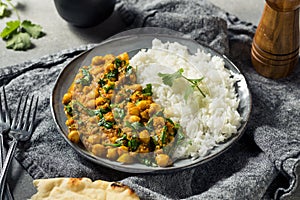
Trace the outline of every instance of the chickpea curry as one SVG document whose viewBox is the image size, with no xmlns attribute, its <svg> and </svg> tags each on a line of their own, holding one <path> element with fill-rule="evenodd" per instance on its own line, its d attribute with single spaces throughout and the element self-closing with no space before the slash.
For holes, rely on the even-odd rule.
<svg viewBox="0 0 300 200">
<path fill-rule="evenodd" d="M 68 135 L 68 139 L 75 143 L 82 143 L 86 149 L 96 156 L 105 158 L 127 164 L 136 163 L 140 163 L 152 166 L 166 167 L 172 165 L 174 161 L 173 153 L 176 147 L 184 137 L 180 125 L 165 116 L 162 107 L 153 101 L 152 94 L 152 85 L 148 84 L 144 87 L 137 83 L 136 69 L 129 65 L 129 56 L 126 52 L 117 56 L 109 54 L 104 56 L 95 56 L 89 66 L 84 66 L 80 69 L 68 91 L 63 97 L 62 101 L 67 118 L 66 123 L 69 131 Z"/>
</svg>

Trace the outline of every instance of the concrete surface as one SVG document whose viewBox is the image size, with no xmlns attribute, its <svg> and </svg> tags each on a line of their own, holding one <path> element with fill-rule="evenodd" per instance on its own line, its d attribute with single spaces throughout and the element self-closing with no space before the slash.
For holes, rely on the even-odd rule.
<svg viewBox="0 0 300 200">
<path fill-rule="evenodd" d="M 35 23 L 42 25 L 46 36 L 37 40 L 33 40 L 35 47 L 25 52 L 19 51 L 6 50 L 4 41 L 0 41 L 0 67 L 2 67 L 19 63 L 33 59 L 62 50 L 89 43 L 97 43 L 122 29 L 123 28 L 110 25 L 121 18 L 117 14 L 113 14 L 109 19 L 95 27 L 83 29 L 73 27 L 63 20 L 60 17 L 57 13 L 53 1 L 23 0 L 18 0 L 18 6 L 22 20 L 23 19 L 28 19 Z M 242 20 L 250 22 L 256 25 L 258 24 L 264 7 L 264 0 L 252 0 L 248 1 L 242 0 L 209 0 L 214 4 L 235 15 Z M 10 181 L 12 183 L 11 188 L 13 189 L 16 200 L 23 200 L 29 198 L 34 192 L 32 184 L 32 178 L 26 173 L 24 171 L 16 161 L 14 161 L 13 166 L 12 177 Z M 16 15 L 12 15 L 9 19 L 5 18 L 0 20 L 0 29 L 2 30 L 5 26 L 5 22 L 12 19 L 16 19 Z M 296 192 L 293 199 L 299 197 L 300 192 Z"/>
<path fill-rule="evenodd" d="M 60 17 L 56 11 L 54 1 L 21 0 L 18 1 L 18 7 L 20 11 L 20 15 L 22 19 L 28 19 L 35 23 L 40 24 L 43 28 L 46 36 L 37 40 L 32 40 L 35 46 L 34 48 L 26 51 L 18 51 L 6 50 L 4 41 L 0 41 L 0 67 L 11 65 L 36 58 L 62 50 L 85 44 L 99 42 L 113 34 L 118 32 L 122 27 L 111 26 L 110 24 L 116 21 L 120 20 L 118 15 L 114 14 L 107 20 L 103 23 L 91 28 L 82 29 L 74 27 L 70 25 L 62 19 Z M 239 0 L 212 0 L 210 1 L 227 11 L 238 16 L 240 19 L 257 24 L 260 18 L 263 9 L 264 1 L 262 0 L 253 0 L 249 1 Z M 5 22 L 10 20 L 6 18 L 0 19 L 0 31 L 5 27 Z M 9 19 L 17 19 L 15 15 L 12 15 Z"/>
</svg>

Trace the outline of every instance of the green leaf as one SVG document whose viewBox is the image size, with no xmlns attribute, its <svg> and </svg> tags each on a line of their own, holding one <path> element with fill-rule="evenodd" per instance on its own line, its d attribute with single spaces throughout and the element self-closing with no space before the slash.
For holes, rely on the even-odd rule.
<svg viewBox="0 0 300 200">
<path fill-rule="evenodd" d="M 204 78 L 203 76 L 202 78 L 196 79 L 188 79 L 195 84 L 197 84 L 201 82 Z"/>
<path fill-rule="evenodd" d="M 103 88 L 107 94 L 109 91 L 114 89 L 115 85 L 114 83 L 110 83 L 108 86 L 108 84 L 103 87 Z"/>
<path fill-rule="evenodd" d="M 162 144 L 166 144 L 167 132 L 167 126 L 165 126 L 164 125 L 163 130 L 160 137 L 162 138 L 160 138 L 162 142 Z"/>
<path fill-rule="evenodd" d="M 27 33 L 18 33 L 16 34 L 15 34 L 7 41 L 6 46 L 8 49 L 21 50 L 26 50 L 30 48 L 31 46 L 30 35 Z"/>
<path fill-rule="evenodd" d="M 128 146 L 131 150 L 132 151 L 136 151 L 138 149 L 139 145 L 139 141 L 136 139 L 132 139 L 128 141 Z"/>
<path fill-rule="evenodd" d="M 112 78 L 117 79 L 118 77 L 118 69 L 115 69 L 111 71 L 106 74 L 106 77 L 109 79 L 114 79 Z"/>
<path fill-rule="evenodd" d="M 98 85 L 99 83 L 102 88 L 106 83 L 107 82 L 103 79 L 101 79 L 98 81 Z"/>
<path fill-rule="evenodd" d="M 72 113 L 73 109 L 71 105 L 70 106 L 70 102 L 69 104 L 65 106 L 66 112 L 70 115 L 72 116 L 73 114 Z"/>
<path fill-rule="evenodd" d="M 116 58 L 114 62 L 117 68 L 119 68 L 126 64 L 126 61 L 124 60 L 122 60 L 118 58 Z"/>
<path fill-rule="evenodd" d="M 182 74 L 184 70 L 181 67 L 179 70 L 172 74 L 168 74 L 158 73 L 158 76 L 161 77 L 164 84 L 169 86 L 172 87 L 174 80 L 178 79 L 178 78 L 182 77 Z"/>
<path fill-rule="evenodd" d="M 114 123 L 113 122 L 109 122 L 104 119 L 106 118 L 102 118 L 102 120 L 101 118 L 98 124 L 100 126 L 102 126 L 106 128 L 107 129 L 111 129 L 113 127 Z"/>
<path fill-rule="evenodd" d="M 146 84 L 146 88 L 144 88 L 142 89 L 142 93 L 146 96 L 152 96 L 153 92 L 152 94 L 152 84 Z"/>
<path fill-rule="evenodd" d="M 189 96 L 194 92 L 194 87 L 193 86 L 189 86 L 187 87 L 186 88 L 184 94 L 184 100 L 187 101 Z"/>
<path fill-rule="evenodd" d="M 10 39 L 8 38 L 12 37 L 13 34 L 17 32 L 19 27 L 20 27 L 20 21 L 18 20 L 14 21 L 10 21 L 6 23 L 6 26 L 0 34 L 0 35 L 2 39 Z"/>
<path fill-rule="evenodd" d="M 34 24 L 30 21 L 28 20 L 24 20 L 21 25 L 24 30 L 28 33 L 29 33 L 31 37 L 35 39 L 39 38 L 43 36 L 42 27 L 40 25 Z"/>
<path fill-rule="evenodd" d="M 4 17 L 6 12 L 7 6 L 5 3 L 0 2 L 0 17 Z"/>
<path fill-rule="evenodd" d="M 158 73 L 158 77 L 159 75 L 162 79 L 163 83 L 171 87 L 172 87 L 174 80 L 179 79 L 177 78 L 182 78 L 186 80 L 190 83 L 190 86 L 186 88 L 184 95 L 184 99 L 187 100 L 189 95 L 193 93 L 194 88 L 198 88 L 196 89 L 201 93 L 203 97 L 207 97 L 206 96 L 203 92 L 198 85 L 198 83 L 202 81 L 204 78 L 204 77 L 197 79 L 190 79 L 186 77 L 183 75 L 181 74 L 184 72 L 183 68 L 180 68 L 178 71 L 172 74 L 168 74 Z"/>
</svg>

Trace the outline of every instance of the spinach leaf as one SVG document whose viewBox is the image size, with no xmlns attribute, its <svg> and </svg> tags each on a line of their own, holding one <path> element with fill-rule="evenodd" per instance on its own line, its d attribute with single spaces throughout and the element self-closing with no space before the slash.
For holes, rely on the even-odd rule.
<svg viewBox="0 0 300 200">
<path fill-rule="evenodd" d="M 113 127 L 114 123 L 112 122 L 110 122 L 106 121 L 104 117 L 102 118 L 101 118 L 98 124 L 100 126 L 102 126 L 108 129 L 111 129 Z"/>
</svg>

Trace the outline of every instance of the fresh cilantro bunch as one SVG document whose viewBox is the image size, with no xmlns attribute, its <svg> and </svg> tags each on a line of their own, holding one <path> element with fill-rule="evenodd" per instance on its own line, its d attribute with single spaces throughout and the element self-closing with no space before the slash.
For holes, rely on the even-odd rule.
<svg viewBox="0 0 300 200">
<path fill-rule="evenodd" d="M 6 40 L 6 48 L 16 50 L 26 50 L 32 47 L 31 38 L 37 39 L 45 35 L 42 31 L 42 27 L 40 25 L 34 24 L 31 21 L 27 20 L 22 21 L 16 8 L 11 2 L 11 0 L 6 0 L 7 4 L 4 3 L 0 0 L 0 17 L 4 17 L 7 12 L 8 4 L 14 10 L 18 18 L 18 20 L 13 20 L 6 23 L 6 27 L 4 28 L 0 34 L 0 36 L 5 42 Z"/>
</svg>

